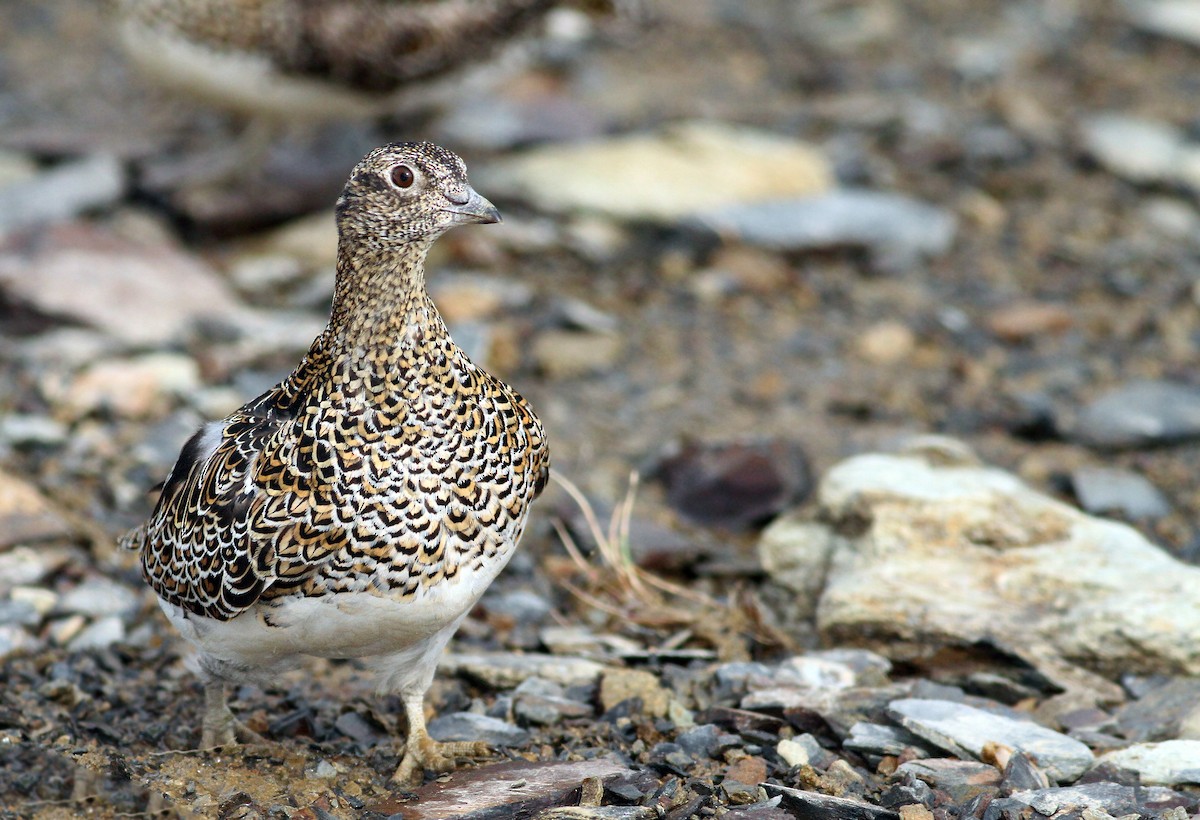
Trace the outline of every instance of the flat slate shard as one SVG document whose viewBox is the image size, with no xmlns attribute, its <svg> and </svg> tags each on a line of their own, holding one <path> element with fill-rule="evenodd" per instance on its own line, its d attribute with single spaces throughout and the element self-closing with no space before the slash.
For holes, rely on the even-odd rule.
<svg viewBox="0 0 1200 820">
<path fill-rule="evenodd" d="M 548 763 L 517 761 L 457 772 L 446 782 L 436 781 L 416 789 L 417 801 L 406 805 L 393 803 L 368 808 L 392 812 L 394 820 L 444 820 L 451 817 L 460 820 L 507 820 L 514 817 L 532 817 L 545 810 L 578 802 L 578 791 L 584 779 L 594 777 L 605 781 L 635 774 L 632 770 L 611 760 L 595 760 L 563 763 Z"/>
<path fill-rule="evenodd" d="M 799 790 L 766 782 L 763 786 L 769 795 L 778 795 L 782 797 L 782 805 L 787 807 L 798 820 L 900 820 L 900 815 L 888 809 L 850 799 L 835 797 L 815 792 Z"/>
<path fill-rule="evenodd" d="M 980 758 L 985 744 L 995 742 L 1023 751 L 1036 761 L 1052 779 L 1062 782 L 1074 780 L 1092 764 L 1095 756 L 1083 743 L 1032 722 L 1021 721 L 984 711 L 964 704 L 937 700 L 905 699 L 891 702 L 888 713 L 906 728 L 942 748 L 964 758 Z"/>
</svg>

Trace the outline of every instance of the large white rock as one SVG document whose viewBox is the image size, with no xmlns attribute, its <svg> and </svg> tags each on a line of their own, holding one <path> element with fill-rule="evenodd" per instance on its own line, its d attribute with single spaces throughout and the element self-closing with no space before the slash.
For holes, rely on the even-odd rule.
<svg viewBox="0 0 1200 820">
<path fill-rule="evenodd" d="M 1173 786 L 1184 784 L 1200 784 L 1200 740 L 1169 740 L 1164 742 L 1138 744 L 1107 753 L 1098 760 L 1097 764 L 1107 763 L 1120 768 L 1137 771 L 1143 784 Z"/>
<path fill-rule="evenodd" d="M 810 145 L 775 134 L 712 122 L 687 122 L 653 134 L 635 134 L 576 144 L 541 147 L 504 162 L 480 170 L 480 189 L 496 195 L 520 197 L 545 210 L 555 212 L 594 212 L 617 218 L 668 222 L 724 206 L 822 193 L 832 187 L 835 177 L 825 155 Z"/>
<path fill-rule="evenodd" d="M 1091 516 L 1034 490 L 1007 472 L 978 465 L 958 442 L 939 441 L 904 453 L 859 455 L 832 467 L 819 486 L 817 512 L 812 516 L 784 518 L 766 530 L 759 547 L 764 566 L 777 581 L 794 589 L 815 617 L 820 634 L 829 642 L 862 644 L 893 658 L 910 659 L 930 654 L 945 646 L 988 641 L 1015 651 L 1081 666 L 1112 678 L 1122 673 L 1200 674 L 1200 569 L 1179 562 L 1126 525 Z"/>
</svg>

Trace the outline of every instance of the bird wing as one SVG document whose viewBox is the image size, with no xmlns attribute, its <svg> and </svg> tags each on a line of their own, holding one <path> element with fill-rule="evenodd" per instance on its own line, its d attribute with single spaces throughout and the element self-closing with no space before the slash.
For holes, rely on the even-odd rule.
<svg viewBox="0 0 1200 820">
<path fill-rule="evenodd" d="M 203 428 L 185 445 L 149 522 L 126 539 L 141 550 L 143 574 L 162 599 L 192 612 L 220 620 L 232 619 L 271 591 L 297 586 L 346 542 L 347 531 L 337 523 L 331 507 L 334 497 L 331 445 L 317 437 L 318 409 L 296 415 L 273 412 L 273 402 L 258 400 L 216 426 Z"/>
<path fill-rule="evenodd" d="M 366 91 L 386 93 L 406 84 L 435 78 L 490 57 L 499 47 L 519 36 L 554 4 L 552 0 L 443 0 L 439 2 L 415 2 L 411 0 L 309 0 L 295 4 L 301 9 L 288 21 L 286 42 L 280 42 L 275 60 L 288 71 L 325 78 Z"/>
</svg>

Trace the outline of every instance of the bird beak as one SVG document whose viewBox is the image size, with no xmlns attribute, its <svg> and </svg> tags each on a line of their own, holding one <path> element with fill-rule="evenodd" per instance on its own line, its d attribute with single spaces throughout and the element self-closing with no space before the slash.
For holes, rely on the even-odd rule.
<svg viewBox="0 0 1200 820">
<path fill-rule="evenodd" d="M 468 187 L 469 197 L 462 205 L 455 203 L 444 209 L 454 215 L 454 221 L 458 224 L 486 224 L 502 222 L 498 209 L 473 189 Z"/>
</svg>

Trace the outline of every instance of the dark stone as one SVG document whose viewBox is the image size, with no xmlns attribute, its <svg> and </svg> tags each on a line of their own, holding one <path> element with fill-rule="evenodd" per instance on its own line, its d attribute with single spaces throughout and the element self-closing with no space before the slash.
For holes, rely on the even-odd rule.
<svg viewBox="0 0 1200 820">
<path fill-rule="evenodd" d="M 1200 707 L 1200 679 L 1180 677 L 1148 691 L 1140 698 L 1119 708 L 1114 714 L 1121 734 L 1133 742 L 1151 742 L 1177 738 L 1181 721 Z"/>
<path fill-rule="evenodd" d="M 692 727 L 676 735 L 675 741 L 684 751 L 696 758 L 714 757 L 726 749 L 739 745 L 740 741 L 737 736 L 724 732 L 714 724 L 705 724 Z"/>
<path fill-rule="evenodd" d="M 517 746 L 525 743 L 528 739 L 528 733 L 523 729 L 499 719 L 480 714 L 468 712 L 457 712 L 436 717 L 428 723 L 428 733 L 434 739 L 440 741 L 481 741 L 493 746 Z"/>
<path fill-rule="evenodd" d="M 763 786 L 769 795 L 778 795 L 782 797 L 782 805 L 787 806 L 798 820 L 899 820 L 899 815 L 892 810 L 850 799 L 829 796 L 815 792 L 801 790 L 765 782 Z"/>
<path fill-rule="evenodd" d="M 896 771 L 897 776 L 910 776 L 924 782 L 932 788 L 946 793 L 954 803 L 963 803 L 980 794 L 995 794 L 998 790 L 1001 780 L 1000 772 L 994 767 L 980 762 L 947 758 L 933 758 L 931 759 L 910 761 L 903 764 Z"/>
<path fill-rule="evenodd" d="M 1107 449 L 1132 448 L 1172 443 L 1200 436 L 1200 389 L 1185 384 L 1163 381 L 1133 381 L 1102 395 L 1081 410 L 1072 437 L 1084 444 Z"/>
<path fill-rule="evenodd" d="M 888 808 L 897 809 L 905 805 L 920 804 L 932 810 L 936 800 L 936 796 L 930 786 L 922 780 L 910 774 L 899 775 L 901 781 L 890 786 L 882 793 L 879 799 L 880 804 Z"/>
<path fill-rule="evenodd" d="M 1016 792 L 1049 788 L 1050 783 L 1046 775 L 1032 760 L 1029 756 L 1021 752 L 1014 752 L 1005 768 L 1000 786 L 1001 792 L 1006 795 L 1010 795 Z"/>
<path fill-rule="evenodd" d="M 666 488 L 668 503 L 683 516 L 697 523 L 736 531 L 749 529 L 764 523 L 783 510 L 800 502 L 812 491 L 812 478 L 806 455 L 797 442 L 775 438 L 717 443 L 686 442 L 661 460 L 655 472 Z"/>
</svg>

